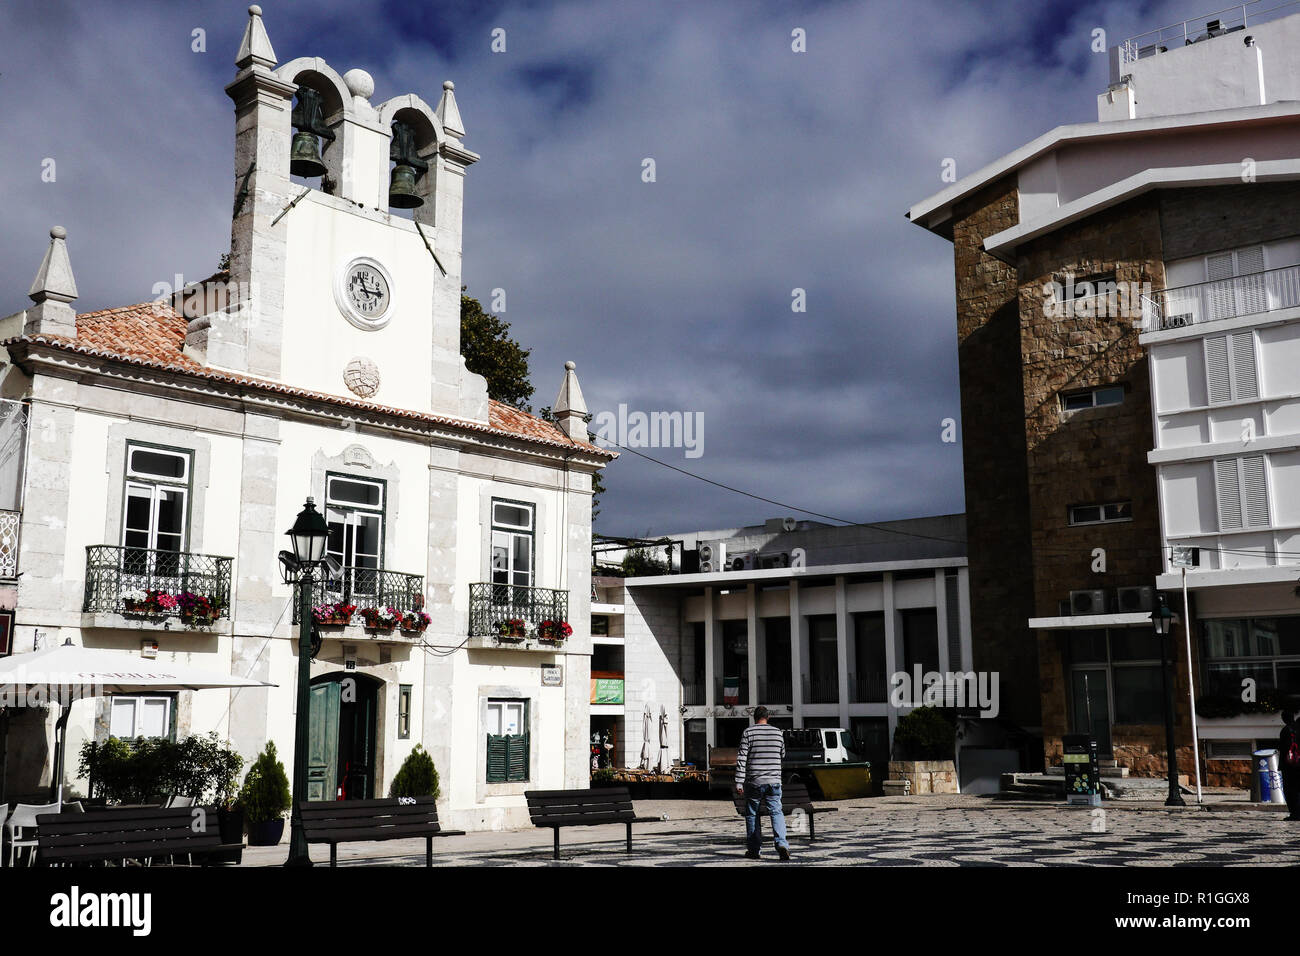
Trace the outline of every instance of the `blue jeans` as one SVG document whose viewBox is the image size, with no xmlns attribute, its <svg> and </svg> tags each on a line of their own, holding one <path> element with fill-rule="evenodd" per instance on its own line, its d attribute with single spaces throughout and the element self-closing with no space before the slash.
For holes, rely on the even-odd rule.
<svg viewBox="0 0 1300 956">
<path fill-rule="evenodd" d="M 753 853 L 759 852 L 761 839 L 760 805 L 764 806 L 771 818 L 775 847 L 788 847 L 785 820 L 782 807 L 782 785 L 778 784 L 745 785 L 746 823 L 747 849 Z"/>
</svg>

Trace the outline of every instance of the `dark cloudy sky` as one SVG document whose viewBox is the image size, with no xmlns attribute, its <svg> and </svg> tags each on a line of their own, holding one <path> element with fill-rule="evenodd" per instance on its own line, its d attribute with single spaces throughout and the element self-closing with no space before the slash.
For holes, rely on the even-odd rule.
<svg viewBox="0 0 1300 956">
<path fill-rule="evenodd" d="M 1106 55 L 1091 51 L 1093 29 L 1106 29 L 1108 42 L 1210 11 L 1215 4 L 1021 1 L 564 3 L 265 0 L 263 17 L 280 62 L 318 54 L 339 71 L 364 67 L 377 81 L 373 103 L 410 91 L 436 104 L 443 79 L 454 79 L 470 147 L 484 158 L 469 171 L 465 197 L 465 282 L 481 300 L 502 287 L 516 337 L 533 351 L 534 405 L 551 404 L 566 360 L 574 359 L 591 409 L 676 410 L 704 414 L 703 455 L 688 459 L 681 448 L 647 452 L 721 482 L 817 512 L 864 522 L 962 510 L 961 446 L 940 442 L 941 419 L 959 416 L 951 247 L 903 219 L 909 205 L 941 189 L 941 163 L 951 156 L 962 176 L 1056 125 L 1095 119 L 1095 98 L 1107 83 Z M 156 282 L 210 274 L 229 242 L 234 117 L 226 94 L 247 8 L 232 0 L 4 0 L 0 7 L 0 315 L 21 309 L 53 223 L 65 225 L 84 310 L 147 300 Z M 626 454 L 609 469 L 597 531 L 628 535 L 753 523 L 786 510 L 713 487 Z M 39 178 L 46 157 L 57 160 L 56 183 Z M 490 51 L 493 29 L 505 29 L 506 53 Z M 806 289 L 807 312 L 790 310 L 795 288 Z M 655 160 L 657 182 L 642 183 L 643 159 Z M 206 53 L 191 52 L 193 30 L 206 31 Z M 795 28 L 806 31 L 807 53 L 790 49 Z"/>
</svg>

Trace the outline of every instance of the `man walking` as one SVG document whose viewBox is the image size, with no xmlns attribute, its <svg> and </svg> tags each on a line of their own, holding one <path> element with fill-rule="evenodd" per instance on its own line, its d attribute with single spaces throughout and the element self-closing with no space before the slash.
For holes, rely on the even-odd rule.
<svg viewBox="0 0 1300 956">
<path fill-rule="evenodd" d="M 768 724 L 769 710 L 760 705 L 753 711 L 754 723 L 743 732 L 737 753 L 735 785 L 737 792 L 744 793 L 746 814 L 747 859 L 760 858 L 761 828 L 760 805 L 765 806 L 771 818 L 776 851 L 782 861 L 790 860 L 782 801 L 782 761 L 785 755 L 784 737 L 781 729 Z"/>
</svg>

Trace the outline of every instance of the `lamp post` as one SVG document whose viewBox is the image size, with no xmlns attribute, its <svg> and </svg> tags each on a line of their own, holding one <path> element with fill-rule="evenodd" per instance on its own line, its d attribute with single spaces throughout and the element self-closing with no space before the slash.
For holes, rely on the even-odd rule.
<svg viewBox="0 0 1300 956">
<path fill-rule="evenodd" d="M 291 539 L 293 557 L 296 563 L 299 609 L 298 689 L 296 714 L 290 849 L 285 866 L 312 866 L 302 824 L 301 805 L 307 794 L 308 745 L 310 694 L 310 667 L 312 640 L 312 571 L 323 558 L 328 535 L 328 526 L 323 516 L 316 509 L 312 498 L 308 497 L 292 528 L 286 533 Z"/>
<path fill-rule="evenodd" d="M 1166 746 L 1168 778 L 1168 794 L 1165 806 L 1185 806 L 1179 789 L 1175 741 L 1174 714 L 1172 688 L 1169 677 L 1170 658 L 1168 637 L 1174 614 L 1168 607 L 1165 595 L 1161 593 L 1158 597 L 1158 607 L 1151 612 L 1151 620 L 1161 647 L 1161 664 L 1162 684 L 1165 708 Z"/>
</svg>

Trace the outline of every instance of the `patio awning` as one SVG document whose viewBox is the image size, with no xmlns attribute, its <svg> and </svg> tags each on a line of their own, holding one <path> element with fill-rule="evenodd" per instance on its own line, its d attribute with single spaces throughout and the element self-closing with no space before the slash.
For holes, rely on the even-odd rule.
<svg viewBox="0 0 1300 956">
<path fill-rule="evenodd" d="M 147 692 L 276 686 L 268 682 L 205 670 L 143 657 L 123 651 L 88 648 L 66 644 L 26 654 L 15 654 L 0 660 L 0 699 L 9 700 L 18 695 L 29 696 L 39 689 L 51 701 L 65 696 L 80 697 Z"/>
<path fill-rule="evenodd" d="M 1151 612 L 1147 611 L 1135 612 L 1034 618 L 1028 619 L 1028 628 L 1035 630 L 1091 629 L 1110 627 L 1152 627 Z M 1176 614 L 1173 622 L 1179 621 Z"/>
</svg>

